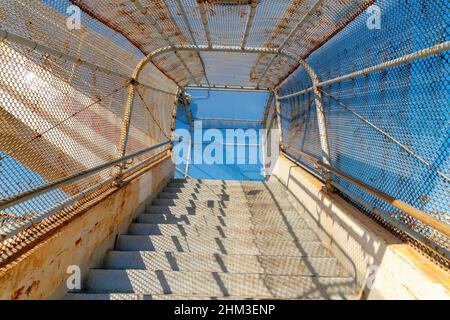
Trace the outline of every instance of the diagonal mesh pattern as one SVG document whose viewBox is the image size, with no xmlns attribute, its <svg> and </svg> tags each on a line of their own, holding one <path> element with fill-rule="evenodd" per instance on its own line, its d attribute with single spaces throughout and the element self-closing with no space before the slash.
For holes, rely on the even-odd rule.
<svg viewBox="0 0 450 320">
<path fill-rule="evenodd" d="M 327 85 L 322 88 L 332 166 L 359 179 L 369 185 L 409 204 L 450 225 L 449 134 L 449 69 L 450 53 L 446 51 L 440 54 L 427 57 L 378 72 Z M 367 28 L 368 13 L 361 15 L 329 41 L 310 56 L 308 61 L 317 73 L 321 81 L 332 79 L 369 67 L 387 62 L 449 40 L 450 35 L 449 4 L 444 1 L 410 2 L 382 0 L 375 3 L 381 10 L 381 30 Z M 315 157 L 321 158 L 314 108 L 313 92 L 306 90 L 313 85 L 305 71 L 300 69 L 281 88 L 281 95 L 297 92 L 304 93 L 282 101 L 287 143 Z M 446 250 L 450 249 L 450 240 L 443 235 L 339 177 L 334 177 L 334 182 L 365 201 L 365 210 L 372 211 L 373 207 L 381 209 L 413 230 L 430 239 Z"/>
<path fill-rule="evenodd" d="M 321 158 L 325 148 L 320 136 L 321 106 L 309 75 L 303 68 L 298 68 L 299 58 L 306 60 L 321 81 L 326 81 L 397 59 L 450 41 L 450 7 L 447 1 L 348 0 L 344 1 L 326 0 L 122 0 L 118 1 L 84 0 L 0 0 L 0 197 L 2 202 L 20 194 L 55 182 L 169 140 L 177 90 L 190 85 L 212 85 L 277 89 L 278 97 L 301 92 L 280 101 L 284 142 L 315 158 Z M 401 61 L 391 66 L 319 85 L 327 127 L 331 166 L 423 212 L 437 220 L 449 224 L 450 175 L 449 164 L 449 51 L 442 51 L 437 54 L 427 54 L 410 62 Z M 0 231 L 6 233 L 57 210 L 101 183 L 110 185 L 117 168 L 109 168 L 0 211 Z M 351 200 L 369 212 L 376 207 L 446 252 L 450 250 L 449 239 L 437 231 L 335 175 L 332 182 Z M 68 25 L 68 7 L 73 4 L 81 9 L 81 28 L 72 30 Z M 262 125 L 267 128 L 277 128 L 275 102 L 266 107 Z M 138 78 L 132 79 L 136 67 L 144 57 L 159 49 L 162 53 L 149 59 Z M 380 29 L 370 27 L 371 11 L 366 11 L 371 5 L 382 14 Z M 137 157 L 123 169 L 142 162 L 159 151 Z M 324 174 L 309 160 L 299 160 L 315 173 Z M 234 121 L 222 121 L 223 129 L 241 126 Z M 188 128 L 192 120 L 185 105 L 186 119 L 180 119 Z M 211 119 L 206 127 L 217 127 L 217 123 Z M 134 88 L 134 101 L 129 97 L 130 88 Z M 259 128 L 260 122 L 251 125 Z"/>
<path fill-rule="evenodd" d="M 138 0 L 145 14 L 130 0 L 112 1 L 70 0 L 88 14 L 124 36 L 146 55 L 156 49 L 172 45 L 202 45 L 240 47 L 244 44 L 248 47 L 259 47 L 276 48 L 288 40 L 285 50 L 300 57 L 306 56 L 326 42 L 328 38 L 341 29 L 371 4 L 374 0 L 352 0 L 348 1 L 320 0 L 259 0 L 252 15 L 252 1 L 168 0 Z M 207 84 L 206 73 L 227 61 L 226 65 L 233 64 L 233 69 L 239 69 L 241 76 L 230 84 L 245 86 L 259 85 L 266 88 L 273 87 L 287 76 L 297 66 L 296 61 L 278 57 L 271 63 L 273 55 L 265 54 L 255 55 L 250 59 L 246 58 L 238 62 L 230 56 L 216 55 L 202 59 L 203 53 L 179 52 L 177 54 L 169 53 L 156 57 L 153 62 L 171 78 L 181 85 L 195 84 L 199 82 Z M 297 31 L 288 39 L 291 32 L 304 17 L 308 17 Z M 222 72 L 216 84 L 224 84 L 228 80 Z M 251 15 L 253 16 L 250 29 L 246 30 Z M 243 42 L 246 31 L 248 35 L 247 41 Z M 320 3 L 316 10 L 312 10 L 319 1 Z"/>
<path fill-rule="evenodd" d="M 5 41 L 0 42 L 0 198 L 4 200 L 25 192 L 53 183 L 116 159 L 124 120 L 124 111 L 128 94 L 127 90 L 133 70 L 143 56 L 122 36 L 111 32 L 102 24 L 83 14 L 83 24 L 81 30 L 69 30 L 66 25 L 65 11 L 69 1 L 33 1 L 2 1 L 0 27 L 8 31 L 95 65 L 115 72 L 109 73 L 99 69 L 93 69 L 82 63 L 76 63 L 21 45 Z M 170 130 L 171 108 L 174 104 L 176 85 L 150 64 L 145 67 L 139 86 L 142 97 L 135 100 L 130 127 L 127 155 L 166 141 Z M 73 183 L 68 184 L 1 211 L 0 216 L 0 231 L 7 234 L 27 222 L 47 215 L 94 186 L 111 180 L 113 171 L 109 168 Z M 153 155 L 147 154 L 133 160 L 137 163 Z"/>
</svg>

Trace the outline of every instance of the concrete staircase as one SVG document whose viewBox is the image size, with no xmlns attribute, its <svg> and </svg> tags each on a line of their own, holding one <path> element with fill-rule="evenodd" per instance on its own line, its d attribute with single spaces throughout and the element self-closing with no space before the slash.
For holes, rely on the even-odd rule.
<svg viewBox="0 0 450 320">
<path fill-rule="evenodd" d="M 190 180 L 173 180 L 146 211 L 130 227 L 128 234 L 119 236 L 115 250 L 110 251 L 105 258 L 104 268 L 91 270 L 83 292 L 67 294 L 67 299 L 288 299 L 351 299 L 355 293 L 355 281 L 328 252 L 288 200 L 285 188 L 277 181 L 263 182 L 245 182 Z"/>
</svg>

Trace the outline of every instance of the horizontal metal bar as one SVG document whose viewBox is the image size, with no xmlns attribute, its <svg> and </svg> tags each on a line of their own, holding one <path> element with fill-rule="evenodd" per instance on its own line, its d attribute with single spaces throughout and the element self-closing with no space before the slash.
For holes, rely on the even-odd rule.
<svg viewBox="0 0 450 320">
<path fill-rule="evenodd" d="M 255 123 L 261 123 L 261 120 L 240 119 L 226 118 L 208 118 L 194 117 L 193 120 L 206 121 L 213 121 L 232 122 L 238 122 Z"/>
<path fill-rule="evenodd" d="M 450 225 L 438 220 L 426 213 L 400 200 L 390 196 L 377 189 L 370 186 L 356 178 L 345 173 L 324 163 L 318 159 L 301 151 L 294 147 L 283 145 L 284 150 L 292 150 L 297 154 L 321 166 L 340 177 L 355 185 L 376 197 L 388 203 L 394 207 L 400 210 L 440 232 L 450 238 Z"/>
<path fill-rule="evenodd" d="M 342 76 L 332 79 L 320 82 L 315 86 L 319 87 L 323 87 L 335 83 L 344 81 L 358 77 L 365 76 L 373 73 L 382 71 L 387 69 L 392 68 L 412 62 L 430 56 L 439 54 L 446 51 L 450 50 L 450 41 L 447 41 L 422 50 L 416 52 L 372 67 L 367 68 Z M 309 88 L 295 93 L 293 93 L 277 98 L 280 100 L 282 100 L 298 96 L 303 94 L 314 90 L 314 86 Z"/>
<path fill-rule="evenodd" d="M 207 90 L 226 91 L 247 92 L 268 92 L 271 90 L 268 88 L 260 88 L 248 86 L 227 85 L 221 84 L 214 84 L 210 86 L 204 85 L 196 86 L 198 85 L 190 85 L 186 87 L 186 89 L 193 90 Z"/>
<path fill-rule="evenodd" d="M 90 169 L 77 173 L 73 175 L 60 180 L 25 192 L 0 201 L 0 210 L 4 210 L 23 202 L 31 199 L 37 196 L 48 192 L 56 189 L 60 187 L 80 180 L 86 177 L 104 170 L 113 166 L 117 165 L 141 155 L 148 153 L 164 146 L 172 143 L 172 141 L 168 141 L 157 145 L 137 152 L 120 158 L 115 160 Z"/>
<path fill-rule="evenodd" d="M 33 217 L 32 219 L 24 221 L 20 221 L 13 224 L 10 224 L 0 230 L 0 241 L 10 238 L 15 235 L 28 228 L 51 216 L 57 212 L 67 207 L 80 200 L 86 196 L 114 182 L 116 177 L 112 177 L 87 189 L 82 191 L 76 195 L 71 197 L 51 208 L 40 214 Z M 133 171 L 159 157 L 170 149 L 166 149 L 153 156 L 149 158 L 144 160 L 132 167 L 124 171 L 123 173 L 126 174 Z"/>
<path fill-rule="evenodd" d="M 393 226 L 399 230 L 403 232 L 415 240 L 423 244 L 445 258 L 450 260 L 450 253 L 447 249 L 439 247 L 430 240 L 416 231 L 407 227 L 407 226 L 394 218 L 386 211 L 375 207 L 357 195 L 353 192 L 342 186 L 337 183 L 333 182 L 333 186 L 339 191 L 343 194 L 351 198 L 360 204 L 367 208 L 371 208 L 370 214 L 378 217 L 386 221 L 389 225 Z"/>
<path fill-rule="evenodd" d="M 261 144 L 250 144 L 242 143 L 227 143 L 221 142 L 223 143 L 215 142 L 202 141 L 200 142 L 193 142 L 194 145 L 207 145 L 212 146 L 210 145 L 217 146 L 222 146 L 241 147 L 260 147 L 263 145 Z"/>
<path fill-rule="evenodd" d="M 149 54 L 147 60 L 151 60 L 157 56 L 169 52 L 183 51 L 200 52 L 213 52 L 236 53 L 242 53 L 259 54 L 263 53 L 268 54 L 279 54 L 294 60 L 298 61 L 295 55 L 292 54 L 285 51 L 281 51 L 281 52 L 277 49 L 265 47 L 248 47 L 242 48 L 238 46 L 222 46 L 214 45 L 210 47 L 203 45 L 171 45 L 169 46 L 163 47 L 156 49 Z"/>
</svg>

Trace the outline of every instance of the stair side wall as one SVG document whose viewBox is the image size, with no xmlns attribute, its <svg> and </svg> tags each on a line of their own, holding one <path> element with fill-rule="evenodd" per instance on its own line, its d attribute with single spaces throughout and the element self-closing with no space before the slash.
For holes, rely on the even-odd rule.
<svg viewBox="0 0 450 320">
<path fill-rule="evenodd" d="M 338 195 L 334 194 L 328 194 L 322 191 L 324 185 L 320 180 L 285 157 L 281 155 L 274 170 L 274 177 L 282 182 L 289 189 L 290 198 L 298 211 L 316 233 L 327 248 L 336 256 L 346 269 L 355 276 L 360 287 L 362 299 L 450 299 L 450 275 L 423 256 L 409 245 L 403 243 L 358 210 Z"/>
<path fill-rule="evenodd" d="M 135 217 L 144 210 L 146 205 L 152 201 L 167 184 L 174 175 L 174 165 L 169 155 L 140 176 L 84 211 L 66 225 L 6 266 L 0 269 L 0 299 L 58 299 L 63 298 L 67 291 L 67 280 L 70 275 L 67 271 L 69 266 L 80 266 L 82 283 L 86 280 L 90 268 L 97 268 L 102 266 L 106 252 L 114 247 L 116 236 L 125 233 Z"/>
</svg>

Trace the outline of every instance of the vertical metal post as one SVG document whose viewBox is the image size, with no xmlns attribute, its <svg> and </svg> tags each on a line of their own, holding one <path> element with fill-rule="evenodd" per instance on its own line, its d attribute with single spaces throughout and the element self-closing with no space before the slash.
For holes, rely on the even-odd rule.
<svg viewBox="0 0 450 320">
<path fill-rule="evenodd" d="M 280 148 L 284 143 L 284 138 L 282 124 L 281 101 L 277 98 L 279 97 L 278 92 L 275 92 L 275 104 L 277 119 L 277 125 L 279 130 Z"/>
<path fill-rule="evenodd" d="M 117 148 L 117 159 L 124 157 L 126 153 L 126 149 L 128 142 L 130 125 L 136 93 L 136 87 L 137 83 L 134 78 L 130 83 L 128 89 L 128 95 L 124 115 L 119 144 Z M 120 180 L 122 173 L 125 168 L 125 162 L 116 166 L 116 169 L 114 175 L 117 181 L 121 181 Z"/>
<path fill-rule="evenodd" d="M 205 5 L 205 0 L 197 0 L 198 7 L 200 12 L 200 15 L 208 45 L 209 48 L 213 47 L 212 46 L 211 35 L 209 25 L 208 18 Z"/>
<path fill-rule="evenodd" d="M 331 156 L 329 146 L 328 137 L 328 133 L 323 105 L 322 101 L 323 101 L 321 92 L 318 85 L 320 83 L 319 79 L 317 75 L 309 64 L 305 60 L 300 60 L 301 65 L 303 66 L 311 78 L 313 85 L 314 98 L 315 98 L 316 111 L 318 120 L 319 133 L 321 145 L 322 162 L 326 165 L 331 167 Z M 330 171 L 323 169 L 324 173 L 326 185 L 327 190 L 332 190 L 333 188 L 331 183 L 332 175 Z"/>
<path fill-rule="evenodd" d="M 192 135 L 190 139 L 189 138 L 188 152 L 186 160 L 185 175 L 184 177 L 187 178 L 188 176 L 190 161 L 191 157 L 192 143 Z"/>
<path fill-rule="evenodd" d="M 320 90 L 319 91 L 320 83 L 319 78 L 310 65 L 306 61 L 302 59 L 298 59 L 299 64 L 306 70 L 312 81 L 313 85 L 313 89 L 316 108 L 316 112 L 318 120 L 318 125 L 321 147 L 322 162 L 327 166 L 331 167 L 331 156 L 329 146 L 328 137 L 328 133 L 322 100 L 322 94 Z M 331 181 L 332 177 L 332 173 L 328 169 L 323 168 L 326 185 L 327 190 L 333 190 Z M 277 96 L 277 103 L 280 103 L 280 98 L 281 97 Z"/>
<path fill-rule="evenodd" d="M 246 27 L 244 33 L 243 39 L 241 43 L 241 47 L 242 49 L 246 47 L 250 33 L 256 13 L 256 9 L 259 2 L 259 0 L 252 0 L 251 4 L 250 13 L 247 22 Z"/>
<path fill-rule="evenodd" d="M 176 124 L 176 119 L 178 103 L 178 98 L 181 91 L 181 90 L 182 89 L 178 88 L 175 98 L 171 116 L 170 128 L 171 132 L 171 138 L 173 142 L 176 138 L 175 136 Z M 173 143 L 171 148 L 172 149 L 173 147 Z"/>
<path fill-rule="evenodd" d="M 322 93 L 319 91 L 317 86 L 315 86 L 314 89 L 316 109 L 318 120 L 320 140 L 321 144 L 322 160 L 325 164 L 331 167 L 331 157 L 329 148 L 328 135 L 328 128 L 327 130 L 325 115 L 322 102 Z M 331 187 L 331 172 L 327 170 L 324 173 L 326 178 L 327 188 L 330 189 Z"/>
</svg>

